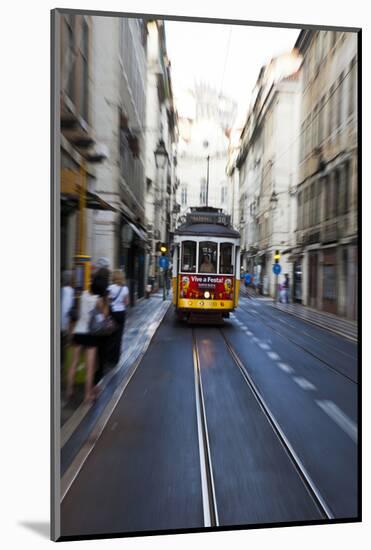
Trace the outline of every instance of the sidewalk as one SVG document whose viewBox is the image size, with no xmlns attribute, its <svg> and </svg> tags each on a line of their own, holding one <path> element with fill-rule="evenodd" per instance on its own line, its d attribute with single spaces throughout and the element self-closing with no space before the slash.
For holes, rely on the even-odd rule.
<svg viewBox="0 0 371 550">
<path fill-rule="evenodd" d="M 295 316 L 308 322 L 335 333 L 348 339 L 357 342 L 358 338 L 358 326 L 357 322 L 348 320 L 329 313 L 321 312 L 299 304 L 291 304 L 275 303 L 273 302 L 271 306 L 284 312 Z"/>
<path fill-rule="evenodd" d="M 116 367 L 105 373 L 99 384 L 102 393 L 112 379 L 119 373 L 124 374 L 137 359 L 155 332 L 170 304 L 171 297 L 169 296 L 164 302 L 162 296 L 162 290 L 151 295 L 150 299 L 144 299 L 137 303 L 134 308 L 128 308 L 122 344 L 122 351 L 120 360 Z M 75 395 L 73 400 L 67 403 L 64 399 L 64 388 L 62 384 L 61 407 L 61 434 L 62 444 L 66 441 L 76 425 L 87 413 L 92 406 L 82 405 L 84 388 L 84 384 L 76 384 Z"/>
</svg>

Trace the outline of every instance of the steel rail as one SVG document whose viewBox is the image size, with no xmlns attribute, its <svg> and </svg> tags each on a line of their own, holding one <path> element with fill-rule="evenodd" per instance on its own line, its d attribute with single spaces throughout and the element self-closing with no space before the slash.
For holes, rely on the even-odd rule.
<svg viewBox="0 0 371 550">
<path fill-rule="evenodd" d="M 222 329 L 219 329 L 221 334 L 232 357 L 234 362 L 239 369 L 245 381 L 252 392 L 262 411 L 280 442 L 285 451 L 295 468 L 308 492 L 324 519 L 334 519 L 334 515 L 330 508 L 325 501 L 320 491 L 316 485 L 305 467 L 293 448 L 263 397 L 244 366 L 239 357 L 226 337 Z"/>
<path fill-rule="evenodd" d="M 202 494 L 204 522 L 204 527 L 215 527 L 219 526 L 219 522 L 212 465 L 206 414 L 203 391 L 199 357 L 197 345 L 197 341 L 194 330 L 192 328 L 192 346 L 194 370 L 196 407 L 198 432 Z"/>
</svg>

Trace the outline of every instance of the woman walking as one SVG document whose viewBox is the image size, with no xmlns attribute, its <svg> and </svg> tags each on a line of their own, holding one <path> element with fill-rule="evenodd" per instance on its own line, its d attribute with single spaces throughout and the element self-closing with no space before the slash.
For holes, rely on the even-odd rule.
<svg viewBox="0 0 371 550">
<path fill-rule="evenodd" d="M 109 314 L 109 309 L 107 300 L 102 297 L 102 279 L 94 276 L 90 290 L 83 292 L 80 297 L 78 318 L 73 331 L 73 356 L 71 365 L 67 375 L 67 389 L 66 396 L 68 400 L 73 396 L 75 376 L 80 357 L 82 351 L 85 351 L 85 359 L 86 377 L 84 397 L 84 402 L 88 403 L 93 401 L 97 397 L 98 391 L 97 386 L 94 386 L 94 376 L 98 339 L 99 337 L 89 333 L 89 327 L 93 310 L 102 313 L 106 318 Z"/>
<path fill-rule="evenodd" d="M 124 273 L 120 270 L 114 270 L 112 277 L 112 283 L 108 289 L 109 291 L 111 315 L 117 327 L 113 334 L 109 338 L 108 360 L 111 366 L 115 366 L 118 362 L 120 358 L 122 337 L 125 323 L 126 313 L 126 308 L 129 302 L 129 290 L 125 283 Z"/>
</svg>

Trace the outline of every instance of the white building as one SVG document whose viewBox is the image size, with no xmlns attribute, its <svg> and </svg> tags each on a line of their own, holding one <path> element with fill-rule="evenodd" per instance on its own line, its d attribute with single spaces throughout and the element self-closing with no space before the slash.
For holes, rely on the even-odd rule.
<svg viewBox="0 0 371 550">
<path fill-rule="evenodd" d="M 177 201 L 180 205 L 180 211 L 179 218 L 183 216 L 189 207 L 206 205 L 221 208 L 230 214 L 232 210 L 233 193 L 226 172 L 229 141 L 226 133 L 232 125 L 236 107 L 234 103 L 226 98 L 219 98 L 215 90 L 205 85 L 197 85 L 193 91 L 185 92 L 182 96 L 177 98 L 177 108 L 179 116 L 179 135 L 177 175 L 179 179 L 179 186 L 177 192 Z"/>
<path fill-rule="evenodd" d="M 150 245 L 150 249 L 146 271 L 146 278 L 157 285 L 159 272 L 158 260 L 160 243 L 165 243 L 169 250 L 173 226 L 172 213 L 174 209 L 176 181 L 175 169 L 176 165 L 176 144 L 177 138 L 176 115 L 174 108 L 169 60 L 167 59 L 164 21 L 154 21 L 147 23 L 147 73 L 146 146 L 146 162 L 145 169 L 146 183 L 145 206 L 147 231 Z"/>
<path fill-rule="evenodd" d="M 144 295 L 146 255 L 148 251 L 147 238 L 145 231 L 145 211 L 144 206 L 145 184 L 144 168 L 145 156 L 145 122 L 147 69 L 146 60 L 146 25 L 143 20 L 131 18 L 117 18 L 94 16 L 92 20 L 94 30 L 93 59 L 95 79 L 97 91 L 94 101 L 93 114 L 97 130 L 97 139 L 108 147 L 109 157 L 106 162 L 97 168 L 99 187 L 98 191 L 115 205 L 117 210 L 116 214 L 98 213 L 94 225 L 94 257 L 104 256 L 108 258 L 112 267 L 121 267 L 125 271 L 130 291 L 131 303 Z"/>
<path fill-rule="evenodd" d="M 292 278 L 293 270 L 289 255 L 283 252 L 295 244 L 296 201 L 295 196 L 299 156 L 299 147 L 300 85 L 299 70 L 301 59 L 295 51 L 273 59 L 267 66 L 262 68 L 256 85 L 255 98 L 244 128 L 241 135 L 240 151 L 236 163 L 239 170 L 239 211 L 241 239 L 241 255 L 243 268 L 252 272 L 263 294 L 275 295 L 277 280 L 272 271 L 276 249 L 280 251 L 282 272 L 278 280 L 282 282 L 285 272 Z"/>
</svg>

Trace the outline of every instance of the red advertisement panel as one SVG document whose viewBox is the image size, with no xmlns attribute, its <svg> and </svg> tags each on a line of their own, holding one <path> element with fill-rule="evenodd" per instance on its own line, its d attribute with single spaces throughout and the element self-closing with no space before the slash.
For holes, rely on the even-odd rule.
<svg viewBox="0 0 371 550">
<path fill-rule="evenodd" d="M 205 291 L 210 291 L 210 299 L 221 300 L 233 300 L 234 282 L 233 276 L 227 275 L 190 275 L 180 275 L 180 289 L 179 287 L 180 294 L 180 298 L 193 299 L 203 298 Z"/>
</svg>

